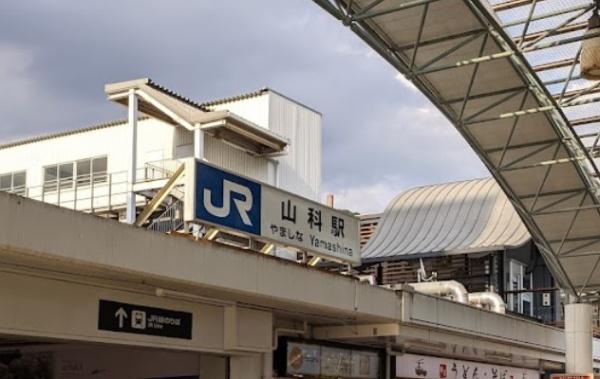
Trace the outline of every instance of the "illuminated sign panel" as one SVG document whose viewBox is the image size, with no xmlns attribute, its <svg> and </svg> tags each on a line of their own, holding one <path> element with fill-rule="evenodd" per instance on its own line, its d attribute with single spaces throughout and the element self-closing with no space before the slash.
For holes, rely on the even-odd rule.
<svg viewBox="0 0 600 379">
<path fill-rule="evenodd" d="M 282 375 L 337 378 L 341 377 L 352 379 L 378 379 L 380 374 L 380 355 L 374 351 L 353 349 L 342 346 L 326 346 L 311 342 L 295 341 L 286 341 L 281 348 L 280 354 L 275 354 L 282 361 L 274 362 L 276 366 L 285 371 Z"/>
</svg>

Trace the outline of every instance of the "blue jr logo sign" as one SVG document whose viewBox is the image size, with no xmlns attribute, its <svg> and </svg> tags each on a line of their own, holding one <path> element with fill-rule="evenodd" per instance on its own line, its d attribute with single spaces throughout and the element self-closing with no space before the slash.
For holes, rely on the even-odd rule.
<svg viewBox="0 0 600 379">
<path fill-rule="evenodd" d="M 197 161 L 196 192 L 196 214 L 201 218 L 212 223 L 258 235 L 261 233 L 261 188 L 259 184 Z"/>
</svg>

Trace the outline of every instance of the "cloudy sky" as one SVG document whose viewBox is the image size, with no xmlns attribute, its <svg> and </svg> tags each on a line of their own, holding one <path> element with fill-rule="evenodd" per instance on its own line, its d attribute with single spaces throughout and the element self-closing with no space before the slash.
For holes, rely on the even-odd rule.
<svg viewBox="0 0 600 379">
<path fill-rule="evenodd" d="M 160 84 L 199 101 L 232 95 L 268 86 L 323 112 L 323 191 L 336 193 L 336 206 L 367 212 L 380 211 L 400 191 L 419 185 L 487 176 L 486 170 L 453 128 L 425 98 L 349 31 L 309 0 L 160 0 L 37 0 L 35 1 L 0 1 L 0 141 L 80 127 L 123 117 L 124 110 L 107 101 L 102 90 L 105 83 L 149 76 Z"/>
</svg>

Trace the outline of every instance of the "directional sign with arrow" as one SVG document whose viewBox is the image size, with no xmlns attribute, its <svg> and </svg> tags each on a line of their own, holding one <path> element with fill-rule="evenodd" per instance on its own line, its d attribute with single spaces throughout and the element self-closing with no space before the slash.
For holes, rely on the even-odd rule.
<svg viewBox="0 0 600 379">
<path fill-rule="evenodd" d="M 117 317 L 118 318 L 119 328 L 123 328 L 124 324 L 124 320 L 128 318 L 127 312 L 123 309 L 125 308 L 120 307 L 115 313 L 115 317 Z"/>
<path fill-rule="evenodd" d="M 192 313 L 132 304 L 123 303 L 101 299 L 99 302 L 99 308 L 98 329 L 103 330 L 116 332 L 140 334 L 175 338 L 192 339 Z"/>
</svg>

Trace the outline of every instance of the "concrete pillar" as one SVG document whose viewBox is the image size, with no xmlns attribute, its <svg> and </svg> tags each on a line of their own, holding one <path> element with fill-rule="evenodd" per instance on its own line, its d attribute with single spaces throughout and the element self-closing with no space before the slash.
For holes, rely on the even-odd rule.
<svg viewBox="0 0 600 379">
<path fill-rule="evenodd" d="M 574 303 L 565 305 L 565 312 L 566 366 L 566 373 L 573 374 L 588 374 L 593 373 L 593 368 L 592 345 L 593 340 L 592 327 L 592 320 L 593 310 L 591 304 Z"/>
<path fill-rule="evenodd" d="M 229 379 L 263 379 L 263 364 L 262 360 L 263 358 L 262 354 L 257 354 L 255 355 L 233 356 L 230 357 L 230 374 Z"/>
<path fill-rule="evenodd" d="M 273 379 L 273 354 L 272 352 L 262 353 L 262 369 L 263 373 L 261 378 L 264 379 Z"/>
<path fill-rule="evenodd" d="M 204 151 L 204 132 L 201 130 L 199 125 L 197 125 L 195 130 L 194 128 L 194 157 L 201 160 L 205 158 Z"/>
<path fill-rule="evenodd" d="M 128 157 L 129 158 L 128 167 L 128 177 L 129 189 L 127 196 L 126 222 L 130 224 L 134 224 L 136 217 L 136 196 L 133 190 L 133 186 L 136 181 L 137 161 L 137 135 L 138 113 L 138 99 L 134 89 L 129 90 L 128 109 L 128 138 L 130 149 Z"/>
<path fill-rule="evenodd" d="M 227 358 L 222 356 L 211 355 L 205 354 L 201 354 L 200 359 L 200 378 L 221 379 L 227 379 Z"/>
</svg>

